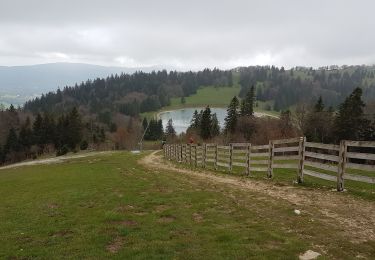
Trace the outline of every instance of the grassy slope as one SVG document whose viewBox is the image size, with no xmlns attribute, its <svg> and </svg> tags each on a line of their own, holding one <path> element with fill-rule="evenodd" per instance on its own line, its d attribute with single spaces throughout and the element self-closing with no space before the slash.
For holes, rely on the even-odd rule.
<svg viewBox="0 0 375 260">
<path fill-rule="evenodd" d="M 190 107 L 204 107 L 208 105 L 211 107 L 219 107 L 226 108 L 229 104 L 231 100 L 234 96 L 238 96 L 240 89 L 240 85 L 235 85 L 232 87 L 221 87 L 207 86 L 199 88 L 196 94 L 186 97 L 186 103 L 182 104 L 180 98 L 171 98 L 171 105 L 163 108 L 158 112 Z M 256 112 L 261 112 L 272 115 L 279 115 L 279 112 L 273 111 L 267 111 L 263 109 L 265 102 L 258 101 L 258 107 L 254 107 Z M 153 117 L 157 112 L 148 112 L 141 115 L 149 118 Z"/>
<path fill-rule="evenodd" d="M 281 200 L 266 200 L 253 192 L 236 190 L 224 185 L 216 185 L 192 179 L 182 174 L 146 170 L 135 163 L 139 156 L 124 152 L 78 159 L 62 164 L 24 167 L 0 171 L 0 246 L 0 258 L 77 258 L 103 259 L 111 256 L 119 259 L 130 258 L 178 258 L 191 259 L 195 258 L 216 259 L 220 258 L 293 259 L 301 253 L 318 245 L 324 245 L 327 254 L 341 259 L 353 257 L 360 252 L 364 255 L 370 255 L 373 244 L 352 244 L 344 239 L 333 226 L 327 234 L 325 224 L 318 221 L 310 222 L 310 216 L 297 216 L 293 214 L 293 206 Z"/>
</svg>

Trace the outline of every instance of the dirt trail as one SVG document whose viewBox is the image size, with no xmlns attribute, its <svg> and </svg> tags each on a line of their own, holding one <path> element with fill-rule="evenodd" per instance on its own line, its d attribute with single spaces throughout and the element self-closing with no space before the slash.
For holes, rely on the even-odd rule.
<svg viewBox="0 0 375 260">
<path fill-rule="evenodd" d="M 57 157 L 48 158 L 44 159 L 39 159 L 31 161 L 22 162 L 8 165 L 1 167 L 0 166 L 0 170 L 5 169 L 14 168 L 24 166 L 37 165 L 46 164 L 61 163 L 67 160 L 72 159 L 82 158 L 92 156 L 98 155 L 106 153 L 111 153 L 107 151 L 102 151 L 104 152 L 90 152 L 79 154 L 69 155 Z"/>
<path fill-rule="evenodd" d="M 259 193 L 259 196 L 265 196 L 285 200 L 294 205 L 296 209 L 301 209 L 303 214 L 308 214 L 312 217 L 336 226 L 340 228 L 348 237 L 354 243 L 375 240 L 375 203 L 332 191 L 305 188 L 290 186 L 278 186 L 273 183 L 267 183 L 267 181 L 260 181 L 242 178 L 235 176 L 225 176 L 216 174 L 211 171 L 182 169 L 170 162 L 163 159 L 162 154 L 158 155 L 156 151 L 138 161 L 144 166 L 153 169 L 157 169 L 173 171 L 183 174 L 187 174 L 193 177 L 202 179 L 212 182 L 226 184 L 242 189 L 249 190 Z"/>
</svg>

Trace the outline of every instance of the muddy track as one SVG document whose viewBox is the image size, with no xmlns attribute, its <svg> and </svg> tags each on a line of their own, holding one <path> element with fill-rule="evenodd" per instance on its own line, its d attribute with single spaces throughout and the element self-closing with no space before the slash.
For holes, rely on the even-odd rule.
<svg viewBox="0 0 375 260">
<path fill-rule="evenodd" d="M 186 174 L 192 177 L 201 179 L 210 182 L 220 183 L 229 185 L 235 188 L 257 192 L 260 196 L 287 201 L 299 209 L 301 209 L 304 214 L 308 214 L 326 223 L 337 226 L 342 230 L 353 243 L 357 243 L 367 241 L 375 241 L 375 202 L 368 201 L 332 191 L 314 189 L 292 186 L 279 186 L 265 180 L 259 181 L 241 177 L 217 174 L 211 171 L 183 169 L 166 160 L 156 151 L 141 159 L 139 163 L 148 168 L 171 171 L 181 174 Z"/>
</svg>

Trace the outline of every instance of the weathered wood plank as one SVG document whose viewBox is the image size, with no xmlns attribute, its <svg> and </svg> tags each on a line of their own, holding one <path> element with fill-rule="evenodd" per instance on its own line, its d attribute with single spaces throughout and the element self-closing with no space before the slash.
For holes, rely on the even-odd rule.
<svg viewBox="0 0 375 260">
<path fill-rule="evenodd" d="M 251 153 L 251 157 L 268 157 L 269 155 L 269 153 Z"/>
<path fill-rule="evenodd" d="M 233 162 L 232 165 L 235 166 L 243 167 L 247 167 L 247 163 L 235 162 Z"/>
<path fill-rule="evenodd" d="M 298 169 L 298 164 L 280 164 L 274 163 L 273 166 L 273 168 L 290 169 Z"/>
<path fill-rule="evenodd" d="M 267 149 L 268 150 L 269 149 L 269 145 L 267 144 L 268 145 L 263 145 L 251 146 L 251 150 L 262 150 Z"/>
<path fill-rule="evenodd" d="M 325 163 L 316 162 L 305 160 L 305 165 L 317 168 L 326 170 L 331 171 L 337 172 L 338 168 L 338 165 L 324 164 Z"/>
<path fill-rule="evenodd" d="M 255 164 L 257 165 L 260 164 L 258 165 L 263 164 L 268 165 L 269 161 L 270 160 L 250 160 L 250 164 Z"/>
<path fill-rule="evenodd" d="M 240 150 L 236 149 L 238 150 L 233 150 L 233 153 L 236 154 L 246 154 L 247 153 L 247 149 L 242 149 Z"/>
<path fill-rule="evenodd" d="M 299 158 L 299 156 L 297 155 L 289 155 L 281 156 L 275 155 L 274 157 L 274 161 L 283 160 L 298 160 Z"/>
<path fill-rule="evenodd" d="M 365 147 L 375 147 L 375 141 L 345 141 L 347 145 L 348 146 Z"/>
<path fill-rule="evenodd" d="M 370 177 L 361 175 L 357 175 L 345 173 L 344 175 L 344 179 L 356 181 L 368 183 L 373 184 L 375 184 L 375 177 Z"/>
<path fill-rule="evenodd" d="M 272 141 L 274 145 L 281 144 L 296 143 L 298 143 L 300 141 L 300 137 L 296 137 L 298 138 L 283 139 L 279 140 L 272 140 Z"/>
<path fill-rule="evenodd" d="M 317 172 L 310 170 L 304 169 L 304 174 L 307 175 L 319 178 L 326 180 L 332 181 L 336 182 L 337 181 L 337 177 L 335 176 L 322 173 Z"/>
<path fill-rule="evenodd" d="M 351 152 L 347 152 L 346 155 L 347 158 L 366 159 L 364 160 L 375 160 L 375 154 L 363 153 L 357 153 Z"/>
<path fill-rule="evenodd" d="M 217 164 L 217 166 L 225 167 L 229 168 L 229 163 L 223 163 L 218 161 L 216 164 Z"/>
<path fill-rule="evenodd" d="M 224 149 L 229 150 L 230 148 L 230 146 L 223 146 L 219 145 L 218 144 L 217 149 Z"/>
<path fill-rule="evenodd" d="M 340 148 L 339 145 L 327 144 L 318 143 L 312 142 L 305 142 L 305 146 L 311 148 L 318 148 L 322 149 L 331 150 L 339 151 Z"/>
<path fill-rule="evenodd" d="M 321 153 L 310 152 L 306 151 L 305 154 L 305 156 L 318 159 L 327 160 L 335 162 L 338 162 L 339 161 L 339 157 L 334 155 L 320 154 Z"/>
<path fill-rule="evenodd" d="M 250 171 L 254 171 L 259 172 L 257 171 L 262 172 L 267 172 L 268 171 L 268 167 L 254 167 L 250 166 Z"/>
<path fill-rule="evenodd" d="M 348 168 L 363 170 L 370 171 L 375 171 L 375 165 L 362 164 L 352 163 L 347 163 L 346 166 Z"/>
<path fill-rule="evenodd" d="M 284 147 L 274 148 L 273 151 L 276 152 L 297 152 L 299 151 L 299 147 L 298 146 L 294 146 L 292 147 Z"/>
<path fill-rule="evenodd" d="M 232 143 L 230 144 L 234 147 L 246 147 L 251 144 L 249 143 Z"/>
</svg>

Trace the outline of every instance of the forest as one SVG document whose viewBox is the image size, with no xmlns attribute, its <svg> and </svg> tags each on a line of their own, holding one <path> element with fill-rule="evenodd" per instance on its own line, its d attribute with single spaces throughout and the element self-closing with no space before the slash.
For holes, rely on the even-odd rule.
<svg viewBox="0 0 375 260">
<path fill-rule="evenodd" d="M 356 140 L 374 140 L 375 82 L 373 66 L 331 66 L 317 69 L 298 67 L 289 70 L 272 66 L 254 66 L 237 68 L 232 70 L 207 69 L 196 72 L 161 71 L 148 73 L 140 72 L 129 74 L 112 75 L 106 78 L 91 80 L 51 92 L 29 101 L 23 107 L 0 109 L 0 163 L 10 163 L 52 152 L 58 155 L 82 149 L 132 149 L 137 146 L 144 133 L 144 140 L 186 141 L 188 137 L 193 137 L 197 142 L 215 139 L 219 142 L 242 141 L 250 141 L 254 143 L 264 143 L 271 139 L 294 136 L 304 134 L 310 141 L 329 142 L 338 142 L 340 138 Z M 240 84 L 241 89 L 239 97 L 234 97 L 228 107 L 225 129 L 220 129 L 215 114 L 211 113 L 209 103 L 204 111 L 196 111 L 187 133 L 177 137 L 171 121 L 165 130 L 160 120 L 148 120 L 141 113 L 156 111 L 169 105 L 171 98 L 181 98 L 181 102 L 204 86 L 228 87 Z M 280 118 L 257 118 L 253 117 L 254 107 L 260 101 L 268 102 L 270 110 L 280 111 Z"/>
</svg>

